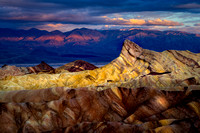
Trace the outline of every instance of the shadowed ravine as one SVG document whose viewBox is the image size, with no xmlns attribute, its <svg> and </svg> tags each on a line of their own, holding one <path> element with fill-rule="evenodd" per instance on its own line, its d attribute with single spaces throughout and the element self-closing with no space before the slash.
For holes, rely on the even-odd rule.
<svg viewBox="0 0 200 133">
<path fill-rule="evenodd" d="M 0 81 L 0 130 L 4 132 L 64 132 L 68 133 L 75 132 L 117 132 L 121 133 L 128 132 L 156 132 L 160 133 L 173 132 L 177 133 L 186 132 L 200 132 L 200 54 L 195 54 L 189 51 L 179 51 L 171 50 L 159 52 L 144 49 L 127 39 L 124 43 L 120 56 L 110 63 L 100 68 L 97 68 L 90 64 L 84 65 L 83 62 L 74 62 L 54 70 L 44 64 L 36 67 L 32 67 L 31 70 L 36 70 L 40 73 L 23 73 L 19 76 L 9 75 L 3 75 Z M 72 70 L 76 72 L 68 72 Z M 25 69 L 30 70 L 30 68 Z"/>
</svg>

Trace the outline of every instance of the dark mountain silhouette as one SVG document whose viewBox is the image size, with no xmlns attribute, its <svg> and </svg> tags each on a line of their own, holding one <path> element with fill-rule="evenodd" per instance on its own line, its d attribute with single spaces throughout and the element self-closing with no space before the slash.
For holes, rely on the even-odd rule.
<svg viewBox="0 0 200 133">
<path fill-rule="evenodd" d="M 37 63 L 43 60 L 48 63 L 53 62 L 67 62 L 82 59 L 91 62 L 108 62 L 112 60 L 118 56 L 120 52 L 122 46 L 122 42 L 126 39 L 133 41 L 138 44 L 143 48 L 158 51 L 162 51 L 170 49 L 179 50 L 187 50 L 198 53 L 200 52 L 200 34 L 194 34 L 178 31 L 166 31 L 146 30 L 138 29 L 122 31 L 120 30 L 94 30 L 85 28 L 77 29 L 64 33 L 57 30 L 50 32 L 43 30 L 39 30 L 34 28 L 27 30 L 20 30 L 4 28 L 0 28 L 0 63 L 4 64 L 7 63 Z"/>
<path fill-rule="evenodd" d="M 62 32 L 58 30 L 53 30 L 55 31 L 50 32 L 53 36 L 53 34 L 58 35 L 62 35 L 63 33 Z"/>
</svg>

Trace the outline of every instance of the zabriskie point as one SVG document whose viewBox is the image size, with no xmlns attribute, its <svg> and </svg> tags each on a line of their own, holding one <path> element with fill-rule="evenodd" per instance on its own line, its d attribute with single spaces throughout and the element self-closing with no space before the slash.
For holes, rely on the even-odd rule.
<svg viewBox="0 0 200 133">
<path fill-rule="evenodd" d="M 39 65 L 34 67 L 24 68 L 14 67 L 16 71 L 8 73 L 10 70 L 3 68 L 0 71 L 0 101 L 1 103 L 0 107 L 1 111 L 0 116 L 0 131 L 5 132 L 98 132 L 153 132 L 200 132 L 200 53 L 193 53 L 189 51 L 185 51 L 169 50 L 161 52 L 157 52 L 141 48 L 140 46 L 128 40 L 125 40 L 119 57 L 108 64 L 99 68 L 86 62 L 80 61 L 76 61 L 56 69 L 55 69 L 43 62 Z"/>
</svg>

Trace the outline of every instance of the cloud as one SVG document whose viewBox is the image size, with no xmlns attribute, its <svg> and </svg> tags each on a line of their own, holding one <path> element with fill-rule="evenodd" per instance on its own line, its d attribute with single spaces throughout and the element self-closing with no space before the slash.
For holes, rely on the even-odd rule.
<svg viewBox="0 0 200 133">
<path fill-rule="evenodd" d="M 183 25 L 184 21 L 198 21 L 198 19 L 193 17 L 200 15 L 200 1 L 194 0 L 175 0 L 171 1 L 161 0 L 152 0 L 154 1 L 146 0 L 71 0 L 19 0 L 0 0 L 0 27 L 14 28 L 27 27 L 34 27 L 43 26 L 49 29 L 61 28 L 61 26 L 55 24 L 63 24 L 64 26 L 71 25 L 79 27 L 80 25 L 84 25 L 94 27 L 98 27 L 98 25 L 106 25 L 129 26 L 133 25 L 152 26 L 178 26 Z M 177 17 L 178 12 L 184 14 L 183 18 Z M 190 25 L 193 25 L 197 22 L 191 22 Z M 189 17 L 184 15 L 188 12 Z M 54 25 L 47 26 L 47 24 L 52 24 Z M 192 16 L 193 13 L 196 16 Z M 114 15 L 118 14 L 118 16 Z"/>
<path fill-rule="evenodd" d="M 39 22 L 37 23 L 43 22 L 47 22 L 47 23 L 51 22 L 67 24 L 97 24 L 100 22 L 101 24 L 101 18 L 94 16 L 90 16 L 87 11 L 83 10 L 64 10 L 66 11 L 62 11 L 53 13 L 24 13 L 20 11 L 16 13 L 12 13 L 5 15 L 0 14 L 0 20 L 6 21 L 9 22 L 16 22 L 20 23 L 25 22 L 27 23 L 32 22 Z"/>
<path fill-rule="evenodd" d="M 0 0 L 0 3 L 1 7 L 8 8 L 16 8 L 21 10 L 22 11 L 27 12 L 31 11 L 32 12 L 42 12 L 40 11 L 46 12 L 50 12 L 58 10 L 61 10 L 57 7 L 61 7 L 58 4 L 54 3 L 47 2 L 34 0 L 16 0 L 18 1 L 14 0 Z M 50 10 L 51 9 L 53 10 Z"/>
<path fill-rule="evenodd" d="M 178 5 L 177 8 L 189 9 L 193 9 L 200 8 L 200 4 L 194 3 L 190 3 L 186 4 Z"/>
<path fill-rule="evenodd" d="M 78 24 L 80 25 L 74 24 L 59 24 L 61 23 L 56 24 L 50 23 L 46 23 L 48 24 L 44 24 L 35 26 L 35 28 L 42 30 L 52 31 L 57 30 L 59 30 L 63 32 L 70 31 L 76 28 L 81 28 L 86 27 L 90 29 L 100 29 L 104 26 L 102 25 L 90 25 Z"/>
<path fill-rule="evenodd" d="M 55 28 L 62 27 L 65 25 L 61 24 L 47 24 L 47 26 Z"/>
<path fill-rule="evenodd" d="M 200 23 L 198 23 L 193 26 L 200 26 Z"/>
<path fill-rule="evenodd" d="M 57 12 L 65 10 L 73 10 L 86 9 L 90 10 L 90 13 L 96 15 L 100 15 L 110 13 L 132 12 L 153 11 L 170 11 L 175 12 L 182 11 L 191 12 L 191 10 L 186 10 L 189 8 L 195 8 L 199 7 L 200 1 L 194 0 L 173 0 L 173 2 L 164 0 L 155 0 L 151 1 L 147 0 L 99 0 L 71 0 L 73 1 L 65 0 L 47 0 L 49 1 L 39 0 L 0 0 L 0 6 L 3 7 L 10 7 L 22 9 L 20 10 L 24 12 L 29 12 L 29 11 L 33 12 L 50 13 Z"/>
<path fill-rule="evenodd" d="M 36 28 L 43 30 L 53 31 L 54 30 L 58 30 L 63 31 L 63 32 L 72 30 L 75 28 L 80 28 L 85 27 L 93 29 L 120 29 L 124 27 L 130 27 L 134 25 L 141 26 L 151 27 L 154 26 L 154 28 L 157 26 L 157 29 L 161 29 L 159 28 L 158 27 L 160 26 L 166 29 L 167 29 L 170 27 L 172 27 L 182 25 L 182 24 L 177 22 L 166 20 L 157 19 L 151 20 L 137 19 L 133 19 L 115 18 L 110 18 L 106 16 L 104 16 L 100 18 L 102 19 L 100 21 L 99 19 L 99 24 L 97 25 L 90 23 L 92 24 L 72 24 L 54 23 L 48 23 L 36 26 Z"/>
<path fill-rule="evenodd" d="M 89 16 L 88 14 L 84 13 L 80 14 L 70 13 L 59 13 L 57 14 L 41 14 L 29 16 L 28 15 L 24 16 L 16 16 L 8 18 L 7 19 L 7 20 L 20 21 L 46 22 L 55 22 L 65 24 L 91 24 L 97 25 L 95 24 L 114 25 L 150 25 L 169 26 L 179 26 L 184 24 L 177 22 L 164 19 L 163 20 L 158 18 L 156 19 L 136 19 L 132 18 L 130 19 L 120 18 L 122 17 L 116 18 L 111 18 L 106 16 L 98 17 Z M 60 26 L 60 24 L 50 24 L 51 27 Z"/>
<path fill-rule="evenodd" d="M 132 19 L 116 18 L 110 18 L 106 16 L 104 16 L 105 20 L 108 24 L 123 25 L 151 25 L 166 26 L 180 26 L 184 24 L 181 23 L 168 20 L 162 20 L 158 18 L 153 20 L 136 19 Z"/>
<path fill-rule="evenodd" d="M 152 30 L 167 31 L 180 31 L 189 33 L 200 34 L 200 27 L 198 26 L 189 26 L 181 27 L 183 26 L 178 27 L 174 26 L 141 26 L 137 28 L 141 29 Z"/>
<path fill-rule="evenodd" d="M 191 33 L 195 33 L 200 34 L 200 27 L 198 26 L 191 26 L 187 27 L 177 28 L 176 30 L 187 32 Z"/>
</svg>

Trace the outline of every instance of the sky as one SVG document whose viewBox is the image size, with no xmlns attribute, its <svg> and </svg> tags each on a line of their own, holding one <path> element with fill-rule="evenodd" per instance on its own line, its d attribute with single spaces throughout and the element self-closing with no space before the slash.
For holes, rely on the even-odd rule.
<svg viewBox="0 0 200 133">
<path fill-rule="evenodd" d="M 176 30 L 194 33 L 200 33 L 200 0 L 0 0 L 0 28 L 7 28 L 24 29 L 37 28 L 41 30 L 46 30 L 50 31 L 57 30 L 64 32 L 72 30 L 76 28 L 82 28 L 82 27 L 101 30 L 102 29 L 125 29 L 136 28 L 158 30 Z"/>
</svg>

